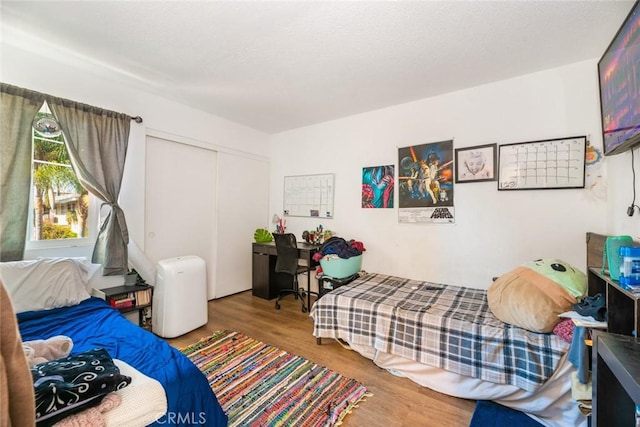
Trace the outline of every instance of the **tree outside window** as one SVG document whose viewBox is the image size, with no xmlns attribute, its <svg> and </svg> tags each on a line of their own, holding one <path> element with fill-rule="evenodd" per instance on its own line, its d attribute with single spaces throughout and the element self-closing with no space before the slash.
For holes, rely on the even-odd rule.
<svg viewBox="0 0 640 427">
<path fill-rule="evenodd" d="M 46 137 L 33 130 L 33 162 L 32 167 L 34 192 L 33 207 L 34 211 L 32 229 L 31 240 L 74 239 L 88 237 L 89 196 L 78 180 L 72 168 L 62 135 L 55 137 Z M 49 115 L 46 106 L 37 114 L 41 116 Z"/>
</svg>

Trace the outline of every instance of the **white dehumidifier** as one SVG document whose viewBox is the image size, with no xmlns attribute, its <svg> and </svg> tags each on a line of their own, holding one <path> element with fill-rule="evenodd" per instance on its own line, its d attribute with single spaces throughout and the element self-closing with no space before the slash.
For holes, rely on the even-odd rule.
<svg viewBox="0 0 640 427">
<path fill-rule="evenodd" d="M 204 260 L 196 256 L 185 256 L 159 260 L 157 268 L 157 278 L 153 296 L 152 323 L 152 329 L 155 334 L 167 338 L 171 338 L 182 335 L 206 324 L 208 320 L 207 307 L 206 267 Z"/>
</svg>

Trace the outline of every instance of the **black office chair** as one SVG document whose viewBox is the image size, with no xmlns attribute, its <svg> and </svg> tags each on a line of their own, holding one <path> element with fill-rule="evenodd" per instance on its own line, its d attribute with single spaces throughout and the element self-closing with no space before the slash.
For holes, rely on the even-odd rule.
<svg viewBox="0 0 640 427">
<path fill-rule="evenodd" d="M 296 299 L 300 297 L 302 304 L 302 312 L 307 312 L 307 308 L 304 297 L 307 291 L 299 288 L 298 279 L 298 275 L 309 271 L 309 266 L 298 264 L 298 254 L 296 236 L 292 233 L 273 233 L 276 247 L 277 255 L 276 263 L 274 271 L 288 274 L 292 276 L 292 287 L 290 288 L 279 290 L 275 305 L 275 309 L 280 309 L 280 299 L 284 296 L 293 293 Z"/>
</svg>

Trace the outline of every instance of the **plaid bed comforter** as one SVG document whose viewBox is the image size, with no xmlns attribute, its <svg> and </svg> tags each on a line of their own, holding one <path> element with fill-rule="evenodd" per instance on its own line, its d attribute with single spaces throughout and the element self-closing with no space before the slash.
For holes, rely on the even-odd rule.
<svg viewBox="0 0 640 427">
<path fill-rule="evenodd" d="M 313 307 L 310 314 L 314 321 L 314 337 L 339 338 L 350 343 L 371 346 L 378 350 L 463 375 L 501 384 L 511 384 L 528 391 L 533 391 L 551 376 L 569 345 L 553 334 L 534 333 L 502 322 L 493 315 L 488 306 L 485 290 L 417 281 L 379 274 L 368 274 L 323 296 Z"/>
</svg>

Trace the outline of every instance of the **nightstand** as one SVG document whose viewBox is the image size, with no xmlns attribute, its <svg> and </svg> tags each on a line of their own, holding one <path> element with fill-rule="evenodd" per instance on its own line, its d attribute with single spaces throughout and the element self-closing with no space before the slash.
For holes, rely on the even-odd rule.
<svg viewBox="0 0 640 427">
<path fill-rule="evenodd" d="M 623 288 L 618 281 L 612 279 L 609 275 L 602 273 L 601 268 L 589 267 L 587 272 L 588 282 L 588 294 L 592 296 L 598 293 L 602 293 L 606 297 L 607 319 L 607 332 L 624 335 L 636 336 L 636 331 L 640 331 L 640 295 Z"/>
<path fill-rule="evenodd" d="M 100 290 L 105 293 L 105 300 L 113 307 L 117 309 L 123 314 L 136 311 L 138 312 L 138 325 L 147 330 L 151 331 L 151 320 L 152 298 L 153 287 L 146 284 L 141 284 L 129 286 L 121 286 L 103 289 Z"/>
</svg>

